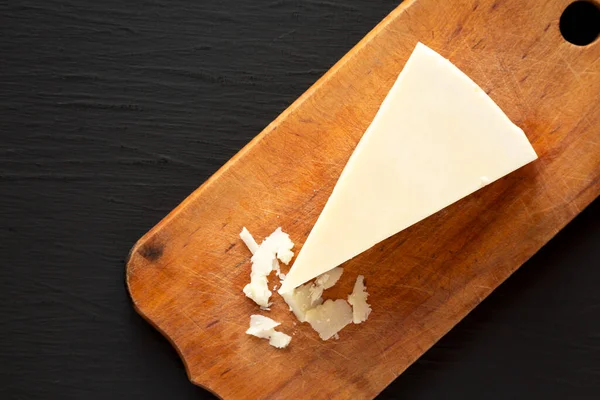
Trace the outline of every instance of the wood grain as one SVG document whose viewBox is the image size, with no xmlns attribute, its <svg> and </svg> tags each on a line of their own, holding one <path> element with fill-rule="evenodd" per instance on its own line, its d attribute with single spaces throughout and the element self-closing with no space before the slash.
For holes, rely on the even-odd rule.
<svg viewBox="0 0 600 400">
<path fill-rule="evenodd" d="M 430 0 L 418 0 L 403 3 L 268 127 L 134 246 L 127 267 L 127 283 L 136 309 L 171 341 L 182 357 L 191 380 L 224 398 L 286 398 L 298 395 L 319 398 L 372 398 L 447 332 L 600 193 L 599 98 L 600 44 L 580 48 L 562 40 L 557 21 L 569 1 L 460 1 L 441 3 Z M 347 160 L 418 40 L 423 42 L 447 58 L 473 78 L 526 133 L 540 159 L 378 245 L 345 264 L 345 275 L 330 296 L 345 296 L 358 272 L 365 274 L 374 310 L 367 324 L 345 328 L 339 341 L 321 342 L 308 325 L 293 325 L 294 319 L 278 298 L 269 316 L 282 322 L 284 331 L 295 334 L 291 346 L 283 352 L 269 347 L 267 343 L 244 334 L 250 316 L 258 308 L 240 292 L 249 275 L 249 253 L 237 236 L 243 225 L 260 239 L 281 225 L 299 246 L 305 240 Z"/>
</svg>

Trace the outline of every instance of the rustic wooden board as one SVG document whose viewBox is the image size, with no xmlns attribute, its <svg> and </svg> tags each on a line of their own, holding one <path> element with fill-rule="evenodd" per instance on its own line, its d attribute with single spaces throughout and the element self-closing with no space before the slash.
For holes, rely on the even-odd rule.
<svg viewBox="0 0 600 400">
<path fill-rule="evenodd" d="M 404 2 L 269 126 L 135 245 L 127 266 L 127 283 L 136 309 L 172 342 L 183 359 L 191 381 L 225 398 L 289 398 L 297 396 L 320 398 L 373 398 L 551 238 L 600 193 L 600 40 L 583 48 L 566 43 L 559 33 L 558 19 L 570 0 L 492 0 L 437 2 L 433 0 L 417 0 Z M 298 324 L 277 295 L 270 316 L 283 323 L 282 331 L 295 334 L 288 350 L 271 349 L 267 342 L 244 334 L 251 315 L 259 310 L 240 290 L 249 279 L 250 254 L 237 235 L 244 225 L 260 240 L 280 225 L 301 247 L 352 151 L 418 40 L 445 56 L 474 79 L 527 134 L 540 159 L 387 240 L 345 264 L 345 273 L 340 283 L 327 294 L 334 298 L 347 295 L 358 272 L 365 275 L 374 311 L 366 324 L 344 328 L 338 341 L 321 342 L 307 324 Z"/>
</svg>

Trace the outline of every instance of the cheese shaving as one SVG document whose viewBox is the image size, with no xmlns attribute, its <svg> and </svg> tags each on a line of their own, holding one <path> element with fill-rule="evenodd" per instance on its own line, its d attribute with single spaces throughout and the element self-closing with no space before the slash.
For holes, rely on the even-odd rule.
<svg viewBox="0 0 600 400">
<path fill-rule="evenodd" d="M 317 333 L 322 340 L 327 340 L 330 338 L 335 336 L 339 331 L 352 322 L 353 318 L 352 309 L 348 303 L 342 299 L 334 300 L 327 300 L 322 304 L 306 312 L 306 320 Z"/>
<path fill-rule="evenodd" d="M 288 335 L 281 332 L 275 331 L 274 330 L 271 336 L 270 335 L 269 344 L 272 346 L 278 348 L 284 348 L 288 346 L 291 341 L 292 337 Z"/>
<path fill-rule="evenodd" d="M 343 272 L 343 268 L 337 267 L 319 276 L 315 279 L 315 283 L 311 285 L 310 291 L 312 300 L 315 301 L 322 296 L 323 291 L 332 287 L 337 283 L 341 276 Z"/>
<path fill-rule="evenodd" d="M 269 306 L 268 302 L 272 293 L 268 288 L 268 276 L 273 270 L 277 271 L 278 276 L 282 276 L 277 258 L 280 257 L 284 263 L 289 262 L 293 256 L 291 249 L 294 245 L 287 234 L 278 228 L 262 242 L 259 247 L 256 242 L 248 230 L 244 227 L 240 233 L 240 237 L 244 242 L 253 254 L 251 259 L 252 263 L 251 280 L 243 289 L 244 294 L 260 306 L 265 307 Z"/>
<path fill-rule="evenodd" d="M 279 348 L 283 348 L 287 347 L 291 340 L 291 336 L 274 330 L 276 329 L 273 329 L 281 324 L 267 317 L 260 315 L 251 315 L 250 322 L 250 326 L 246 332 L 247 334 L 255 336 L 259 338 L 269 339 L 269 344 L 274 347 Z"/>
<path fill-rule="evenodd" d="M 359 275 L 356 280 L 352 294 L 348 298 L 348 302 L 352 305 L 353 315 L 353 324 L 359 324 L 367 320 L 368 317 L 372 310 L 370 306 L 366 300 L 369 294 L 366 292 L 366 288 L 364 284 L 364 276 Z"/>
<path fill-rule="evenodd" d="M 337 267 L 325 273 L 324 273 L 316 278 L 315 283 L 317 286 L 321 286 L 324 290 L 328 289 L 334 286 L 340 279 L 343 272 L 343 267 Z"/>
<path fill-rule="evenodd" d="M 253 255 L 256 251 L 257 251 L 259 246 L 253 237 L 247 229 L 248 228 L 244 227 L 243 228 L 240 234 L 240 237 Z"/>
<path fill-rule="evenodd" d="M 306 321 L 305 316 L 307 311 L 323 303 L 322 297 L 313 298 L 311 290 L 314 284 L 308 283 L 281 295 L 299 321 L 304 322 Z"/>
<path fill-rule="evenodd" d="M 290 291 L 281 294 L 290 309 L 300 322 L 308 322 L 319 335 L 322 340 L 339 339 L 338 332 L 352 322 L 357 324 L 365 321 L 372 310 L 366 301 L 368 294 L 364 285 L 364 278 L 361 274 L 357 279 L 352 294 L 348 297 L 348 301 L 341 299 L 324 301 L 322 297 L 324 291 L 334 286 L 339 280 L 343 273 L 343 267 L 337 267 L 316 277 L 313 283 L 307 283 Z M 285 275 L 281 271 L 279 261 L 288 264 L 295 254 L 291 251 L 294 245 L 287 234 L 278 228 L 259 245 L 245 227 L 241 231 L 240 236 L 252 254 L 251 260 L 252 264 L 251 281 L 244 287 L 243 291 L 246 295 L 260 306 L 261 310 L 268 311 L 271 305 L 269 301 L 272 294 L 268 287 L 268 276 L 274 270 L 281 280 L 285 279 Z M 252 315 L 249 329 L 245 333 L 261 338 L 269 339 L 269 343 L 275 347 L 282 348 L 290 344 L 291 336 L 273 330 L 279 323 L 261 315 Z M 274 284 L 273 291 L 278 287 Z"/>
<path fill-rule="evenodd" d="M 335 285 L 340 278 L 343 272 L 343 268 L 337 267 L 332 270 L 323 274 L 316 278 L 315 283 L 307 283 L 289 292 L 281 294 L 288 305 L 300 322 L 306 322 L 306 312 L 311 309 L 323 303 L 322 294 L 325 289 L 328 289 Z"/>
</svg>

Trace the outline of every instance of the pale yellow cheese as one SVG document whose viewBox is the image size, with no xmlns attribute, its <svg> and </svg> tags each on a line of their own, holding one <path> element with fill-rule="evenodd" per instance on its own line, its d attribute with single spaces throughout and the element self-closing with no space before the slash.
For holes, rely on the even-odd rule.
<svg viewBox="0 0 600 400">
<path fill-rule="evenodd" d="M 363 252 L 379 242 L 416 223 L 507 174 L 536 159 L 537 155 L 525 135 L 471 79 L 447 60 L 423 44 L 419 43 L 356 148 L 343 171 L 330 197 L 279 291 L 284 293 L 337 266 Z"/>
</svg>

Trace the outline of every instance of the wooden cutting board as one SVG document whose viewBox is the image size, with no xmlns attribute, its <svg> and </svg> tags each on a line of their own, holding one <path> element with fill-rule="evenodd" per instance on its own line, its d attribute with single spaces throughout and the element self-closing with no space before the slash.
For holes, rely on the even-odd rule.
<svg viewBox="0 0 600 400">
<path fill-rule="evenodd" d="M 557 21 L 570 0 L 506 0 L 452 1 L 418 0 L 404 2 L 250 143 L 146 235 L 132 248 L 127 266 L 127 283 L 136 310 L 170 340 L 182 357 L 191 381 L 226 399 L 340 398 L 357 399 L 374 397 L 467 314 L 551 238 L 600 193 L 600 40 L 586 47 L 575 46 L 562 39 Z M 282 331 L 294 335 L 289 349 L 276 350 L 265 341 L 244 334 L 251 315 L 260 311 L 240 290 L 249 281 L 250 254 L 237 235 L 244 225 L 260 240 L 280 225 L 301 248 L 345 164 L 418 40 L 445 56 L 476 81 L 525 132 L 541 158 L 372 248 L 344 265 L 346 271 L 339 284 L 325 294 L 333 298 L 347 296 L 358 273 L 365 275 L 373 311 L 367 323 L 345 327 L 338 340 L 323 342 L 307 324 L 298 324 L 277 294 L 271 312 L 259 312 L 282 322 Z"/>
</svg>

